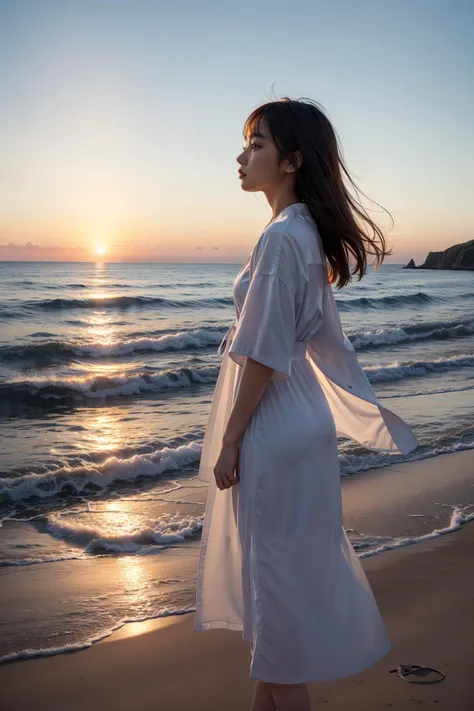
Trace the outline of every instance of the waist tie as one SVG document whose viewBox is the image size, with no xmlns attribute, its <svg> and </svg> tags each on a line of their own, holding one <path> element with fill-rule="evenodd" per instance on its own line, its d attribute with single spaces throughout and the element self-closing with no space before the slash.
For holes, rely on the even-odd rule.
<svg viewBox="0 0 474 711">
<path fill-rule="evenodd" d="M 228 352 L 237 326 L 237 322 L 234 322 L 228 329 L 224 335 L 217 350 L 217 354 L 222 357 Z M 291 360 L 304 360 L 306 357 L 306 353 L 308 341 L 296 341 L 293 345 Z"/>
<path fill-rule="evenodd" d="M 228 350 L 230 346 L 230 343 L 235 332 L 237 324 L 235 321 L 228 329 L 224 335 L 218 348 L 216 353 L 220 356 L 223 356 Z M 225 349 L 222 353 L 222 349 L 225 344 Z"/>
</svg>

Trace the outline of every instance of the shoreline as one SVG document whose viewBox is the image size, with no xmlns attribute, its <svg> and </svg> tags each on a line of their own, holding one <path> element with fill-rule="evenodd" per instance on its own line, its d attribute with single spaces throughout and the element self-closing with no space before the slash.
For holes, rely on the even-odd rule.
<svg viewBox="0 0 474 711">
<path fill-rule="evenodd" d="M 98 642 L 120 634 L 128 637 L 131 626 L 138 625 L 141 630 L 149 630 L 155 621 L 192 612 L 195 605 L 195 579 L 200 546 L 199 537 L 166 548 L 148 556 L 103 556 L 30 565 L 0 568 L 0 601 L 3 617 L 0 665 L 12 663 L 88 649 Z M 366 561 L 370 558 L 385 558 L 386 553 L 414 549 L 423 541 L 443 537 L 474 517 L 474 450 L 465 450 L 426 459 L 402 462 L 341 478 L 343 525 L 358 556 Z M 208 485 L 193 479 L 184 478 L 164 496 L 160 496 L 156 516 L 181 509 L 178 516 L 191 515 L 194 520 L 204 514 Z M 5 522 L 5 533 L 31 546 L 41 544 L 42 533 L 21 523 Z M 137 602 L 127 609 L 123 574 L 131 564 L 143 582 L 134 595 Z M 98 600 L 98 604 L 88 613 L 83 599 Z M 38 609 L 42 615 L 35 620 L 30 614 Z M 83 610 L 82 617 L 75 617 L 75 610 Z M 113 607 L 108 606 L 107 599 L 113 600 Z M 455 507 L 464 504 L 466 511 Z M 180 503 L 173 502 L 177 495 Z"/>
<path fill-rule="evenodd" d="M 474 450 L 466 450 L 359 473 L 342 479 L 344 526 L 346 530 L 362 530 L 370 537 L 371 529 L 376 537 L 391 536 L 395 529 L 409 524 L 421 541 L 411 541 L 379 554 L 369 551 L 360 555 L 393 643 L 389 653 L 372 667 L 349 678 L 309 685 L 315 701 L 327 688 L 331 693 L 323 708 L 358 709 L 347 700 L 347 706 L 328 705 L 348 690 L 354 694 L 354 683 L 362 694 L 364 684 L 378 690 L 365 697 L 361 709 L 378 711 L 392 701 L 381 702 L 383 691 L 406 693 L 406 697 L 428 699 L 427 690 L 454 693 L 447 679 L 435 685 L 408 684 L 394 675 L 376 673 L 406 663 L 435 666 L 447 674 L 454 662 L 462 668 L 464 658 L 471 666 L 474 659 L 467 640 L 474 629 L 474 602 L 474 571 L 471 560 L 474 549 L 474 527 L 458 520 L 454 531 L 446 532 L 449 508 L 470 503 L 474 512 Z M 193 632 L 194 611 L 136 622 L 127 622 L 109 635 L 85 649 L 17 660 L 0 665 L 4 704 L 2 711 L 21 711 L 40 701 L 52 709 L 104 708 L 94 694 L 110 699 L 106 707 L 118 709 L 137 705 L 121 682 L 131 676 L 140 680 L 154 701 L 148 706 L 140 686 L 135 689 L 140 708 L 189 709 L 204 709 L 244 709 L 249 706 L 254 680 L 248 677 L 249 649 L 238 633 L 222 630 L 207 630 L 205 634 Z M 213 685 L 220 687 L 217 671 L 222 665 L 222 655 L 230 654 L 235 674 L 222 686 L 232 689 L 231 704 L 216 692 L 212 698 L 221 699 L 214 707 L 209 693 Z M 466 670 L 464 681 L 456 676 L 456 684 L 471 694 L 471 706 L 443 706 L 449 711 L 463 711 L 474 706 L 474 689 L 467 688 L 469 674 Z M 197 564 L 198 547 L 186 550 L 186 565 L 190 569 Z M 188 496 L 206 499 L 207 484 L 198 492 L 193 479 Z M 17 584 L 28 585 L 29 575 L 17 569 Z M 166 555 L 146 561 L 146 566 L 163 565 Z M 443 657 L 442 636 L 449 642 L 449 656 Z M 430 622 L 424 618 L 426 608 L 438 614 Z M 115 669 L 119 670 L 119 694 L 112 679 Z M 54 581 L 45 569 L 43 574 L 49 587 Z M 168 706 L 175 692 L 178 705 Z M 431 642 L 423 646 L 423 632 Z M 192 678 L 189 690 L 183 681 Z M 192 696 L 192 703 L 183 696 L 185 692 Z M 15 600 L 15 590 L 10 590 L 11 599 Z M 150 659 L 156 659 L 156 666 L 150 665 Z"/>
<path fill-rule="evenodd" d="M 405 709 L 412 705 L 440 703 L 447 711 L 469 711 L 474 703 L 474 683 L 471 670 L 474 657 L 470 641 L 474 633 L 474 568 L 471 563 L 474 546 L 474 526 L 464 525 L 461 529 L 449 535 L 364 560 L 363 564 L 388 630 L 392 645 L 388 654 L 371 667 L 355 675 L 339 680 L 309 684 L 312 708 L 317 709 L 322 704 L 331 711 L 379 711 L 384 708 Z M 83 651 L 0 666 L 0 681 L 3 699 L 2 711 L 25 711 L 33 706 L 47 707 L 52 711 L 107 708 L 175 711 L 223 709 L 242 711 L 250 706 L 254 680 L 249 678 L 250 651 L 239 633 L 218 629 L 199 633 L 193 632 L 194 612 L 184 616 L 156 619 L 146 632 L 130 625 L 126 635 L 123 630 Z M 435 667 L 446 673 L 446 679 L 436 684 L 409 684 L 388 672 L 402 663 Z"/>
</svg>

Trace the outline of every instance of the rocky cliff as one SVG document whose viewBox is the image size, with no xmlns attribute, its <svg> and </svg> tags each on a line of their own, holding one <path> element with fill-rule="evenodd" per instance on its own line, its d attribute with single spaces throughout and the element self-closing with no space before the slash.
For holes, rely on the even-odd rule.
<svg viewBox="0 0 474 711">
<path fill-rule="evenodd" d="M 466 242 L 454 245 L 443 251 L 429 252 L 428 256 L 423 264 L 417 267 L 413 259 L 403 268 L 422 269 L 439 269 L 462 270 L 474 270 L 474 239 Z"/>
</svg>

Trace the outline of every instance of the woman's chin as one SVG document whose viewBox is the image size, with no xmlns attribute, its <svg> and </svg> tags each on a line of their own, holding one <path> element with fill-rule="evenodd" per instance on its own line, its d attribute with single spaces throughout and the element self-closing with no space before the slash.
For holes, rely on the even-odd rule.
<svg viewBox="0 0 474 711">
<path fill-rule="evenodd" d="M 242 190 L 247 191 L 252 191 L 252 187 L 248 182 L 248 180 L 246 176 L 242 178 L 241 179 L 241 186 Z"/>
</svg>

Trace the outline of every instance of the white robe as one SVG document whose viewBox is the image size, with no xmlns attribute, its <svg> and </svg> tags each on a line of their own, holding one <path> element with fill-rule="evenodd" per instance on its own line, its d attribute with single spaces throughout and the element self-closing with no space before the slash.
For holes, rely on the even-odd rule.
<svg viewBox="0 0 474 711">
<path fill-rule="evenodd" d="M 389 651 L 390 643 L 367 577 L 342 525 L 341 487 L 336 435 L 350 437 L 370 450 L 409 453 L 419 444 L 406 422 L 380 404 L 358 360 L 353 346 L 343 332 L 333 292 L 327 278 L 327 267 L 319 232 L 305 203 L 296 203 L 284 209 L 261 236 L 234 282 L 234 301 L 237 319 L 224 336 L 225 348 L 204 437 L 198 479 L 209 483 L 209 487 L 197 575 L 195 632 L 218 627 L 241 631 L 243 638 L 252 643 L 251 677 L 265 681 L 292 684 L 347 677 L 372 665 Z M 247 356 L 274 368 L 273 376 L 248 424 L 239 446 L 239 483 L 228 489 L 218 490 L 213 471 Z"/>
</svg>

